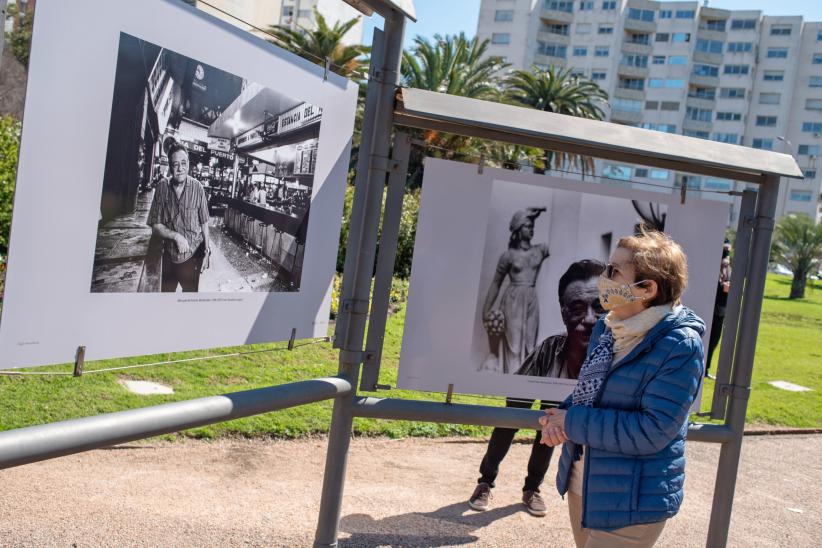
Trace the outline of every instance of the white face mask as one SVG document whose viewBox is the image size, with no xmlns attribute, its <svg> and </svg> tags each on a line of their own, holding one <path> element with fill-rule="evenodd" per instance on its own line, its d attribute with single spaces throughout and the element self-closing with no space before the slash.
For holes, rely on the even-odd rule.
<svg viewBox="0 0 822 548">
<path fill-rule="evenodd" d="M 607 311 L 635 302 L 644 300 L 644 297 L 640 297 L 634 294 L 632 288 L 637 285 L 644 283 L 644 280 L 630 284 L 620 283 L 600 275 L 598 281 L 599 298 L 603 309 Z"/>
</svg>

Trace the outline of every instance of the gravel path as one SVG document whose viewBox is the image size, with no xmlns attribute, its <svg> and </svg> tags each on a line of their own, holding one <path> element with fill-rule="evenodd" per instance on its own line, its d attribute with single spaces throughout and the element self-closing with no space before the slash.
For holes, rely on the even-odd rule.
<svg viewBox="0 0 822 548">
<path fill-rule="evenodd" d="M 326 441 L 322 438 L 296 441 L 225 440 L 211 443 L 198 441 L 139 443 L 0 471 L 0 546 L 311 546 L 316 521 Z M 516 443 L 503 464 L 492 509 L 481 514 L 469 511 L 465 502 L 474 485 L 485 444 L 471 439 L 353 439 L 341 528 L 341 546 L 457 546 L 552 547 L 573 545 L 564 502 L 552 488 L 557 462 L 552 463 L 544 493 L 550 507 L 547 518 L 535 518 L 522 511 L 519 498 L 530 445 Z M 738 483 L 729 546 L 751 547 L 822 547 L 822 435 L 794 436 L 759 436 L 746 438 Z M 686 497 L 680 514 L 667 526 L 658 546 L 673 547 L 704 546 L 719 447 L 690 442 Z"/>
</svg>

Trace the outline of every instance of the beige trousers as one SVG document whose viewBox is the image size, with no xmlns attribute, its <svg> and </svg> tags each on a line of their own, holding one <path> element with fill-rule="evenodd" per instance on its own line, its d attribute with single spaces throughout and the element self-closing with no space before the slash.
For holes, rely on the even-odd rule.
<svg viewBox="0 0 822 548">
<path fill-rule="evenodd" d="M 575 541 L 577 548 L 620 548 L 624 547 L 641 548 L 652 548 L 662 532 L 667 520 L 654 523 L 630 526 L 611 531 L 605 531 L 583 528 L 581 524 L 582 512 L 582 497 L 569 491 L 567 495 L 570 520 Z"/>
</svg>

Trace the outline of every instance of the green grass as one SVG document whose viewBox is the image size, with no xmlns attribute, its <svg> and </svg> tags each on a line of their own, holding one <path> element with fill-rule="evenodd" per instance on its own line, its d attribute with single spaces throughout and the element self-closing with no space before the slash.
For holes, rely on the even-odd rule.
<svg viewBox="0 0 822 548">
<path fill-rule="evenodd" d="M 284 344 L 259 345 L 215 350 L 214 354 L 269 349 L 278 351 L 115 372 L 84 375 L 80 378 L 66 377 L 0 377 L 0 430 L 4 430 L 162 403 L 274 385 L 335 374 L 337 367 L 337 352 L 324 342 L 287 351 Z M 796 427 L 822 427 L 822 343 L 822 284 L 809 285 L 806 300 L 788 301 L 790 278 L 770 275 L 767 285 L 754 372 L 753 391 L 748 414 L 749 422 Z M 329 426 L 332 403 L 328 401 L 186 431 L 183 435 L 208 439 L 226 435 L 292 438 L 325 432 Z M 361 435 L 399 437 L 413 436 L 488 435 L 489 428 L 367 419 L 356 419 L 355 432 Z M 395 386 L 405 311 L 401 308 L 388 321 L 380 383 Z M 155 381 L 173 386 L 175 394 L 168 396 L 140 396 L 129 393 L 117 381 L 124 378 Z M 206 355 L 202 351 L 166 355 L 90 362 L 85 365 L 88 370 Z M 378 396 L 444 401 L 443 394 L 392 390 L 378 392 Z M 814 392 L 794 393 L 772 388 L 766 381 L 784 380 L 812 388 Z M 501 405 L 503 400 L 456 395 L 454 402 Z M 707 381 L 702 409 L 709 409 L 713 382 Z M 32 371 L 71 371 L 70 364 Z"/>
<path fill-rule="evenodd" d="M 767 280 L 756 350 L 751 392 L 746 422 L 779 426 L 822 428 L 822 282 L 808 283 L 804 300 L 788 300 L 791 282 L 791 277 L 771 274 Z M 781 380 L 811 388 L 811 392 L 791 392 L 773 387 L 767 383 L 774 380 Z M 706 380 L 702 409 L 709 410 L 714 385 L 713 381 Z M 715 370 L 719 352 L 715 352 L 712 371 Z"/>
</svg>

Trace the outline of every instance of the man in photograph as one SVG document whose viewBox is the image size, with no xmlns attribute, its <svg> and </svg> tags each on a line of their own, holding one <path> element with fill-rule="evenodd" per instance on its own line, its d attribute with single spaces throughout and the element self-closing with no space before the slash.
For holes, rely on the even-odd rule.
<svg viewBox="0 0 822 548">
<path fill-rule="evenodd" d="M 210 245 L 208 233 L 209 214 L 206 194 L 200 182 L 189 176 L 189 158 L 186 149 L 178 143 L 173 143 L 168 150 L 170 169 L 170 177 L 161 180 L 156 189 L 148 216 L 147 223 L 152 229 L 153 234 L 163 239 L 162 275 L 161 288 L 162 292 L 175 292 L 179 284 L 183 292 L 198 292 L 200 274 L 209 267 L 210 257 Z"/>
<path fill-rule="evenodd" d="M 573 263 L 561 277 L 558 283 L 558 295 L 562 318 L 567 332 L 546 337 L 525 360 L 516 374 L 569 379 L 576 379 L 587 354 L 587 349 L 593 327 L 600 316 L 604 313 L 599 301 L 597 282 L 605 267 L 602 262 L 594 260 L 582 260 Z M 486 452 L 480 466 L 481 476 L 468 504 L 474 510 L 483 511 L 489 507 L 492 489 L 499 470 L 499 465 L 505 457 L 516 433 L 517 429 L 494 428 Z M 546 515 L 547 508 L 539 493 L 539 489 L 549 466 L 553 448 L 540 444 L 541 431 L 537 431 L 530 455 L 523 491 L 522 501 L 529 513 L 539 517 Z M 535 400 L 507 398 L 505 406 L 515 408 L 531 408 Z M 539 409 L 546 409 L 552 405 L 542 402 Z"/>
</svg>

